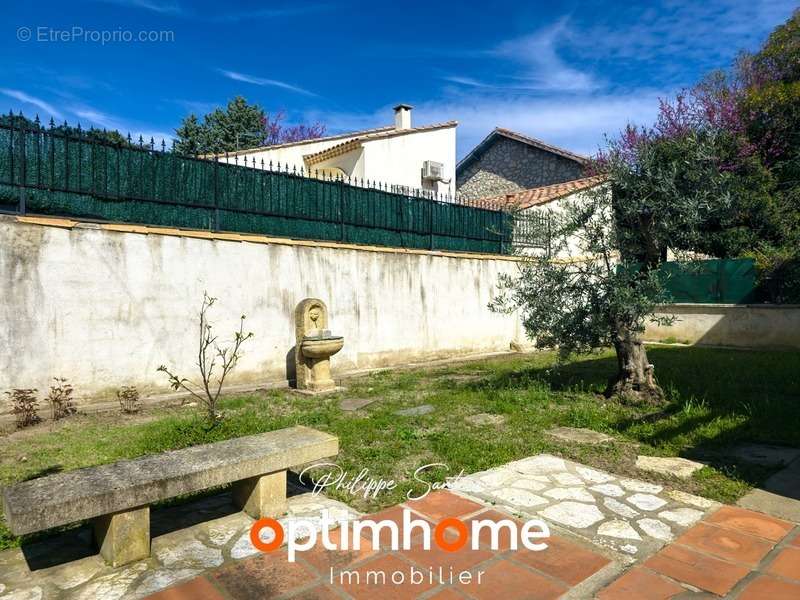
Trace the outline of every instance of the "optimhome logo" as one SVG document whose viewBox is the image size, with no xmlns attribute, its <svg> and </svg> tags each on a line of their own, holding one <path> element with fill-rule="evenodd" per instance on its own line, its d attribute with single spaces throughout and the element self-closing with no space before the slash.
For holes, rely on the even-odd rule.
<svg viewBox="0 0 800 600">
<path fill-rule="evenodd" d="M 287 543 L 289 562 L 295 562 L 297 553 L 310 550 L 316 546 L 319 534 L 323 548 L 330 551 L 360 550 L 363 543 L 368 542 L 371 549 L 379 550 L 382 532 L 389 532 L 389 550 L 411 550 L 411 539 L 418 532 L 422 534 L 421 542 L 424 550 L 430 550 L 433 542 L 439 548 L 447 552 L 461 551 L 469 542 L 471 550 L 478 550 L 481 532 L 488 531 L 490 548 L 494 550 L 500 550 L 501 533 L 507 532 L 509 549 L 517 550 L 520 543 L 525 548 L 532 551 L 543 551 L 549 546 L 540 540 L 550 537 L 549 527 L 541 519 L 532 519 L 520 525 L 512 519 L 490 520 L 477 517 L 470 520 L 470 528 L 459 518 L 445 518 L 432 527 L 428 521 L 414 517 L 410 510 L 403 508 L 402 535 L 396 522 L 388 519 L 377 521 L 368 519 L 351 521 L 331 519 L 328 509 L 323 510 L 321 519 L 291 519 L 286 522 L 286 531 L 281 523 L 271 518 L 263 518 L 256 521 L 250 529 L 250 540 L 255 548 L 264 552 L 271 552 L 281 547 L 285 539 Z M 330 532 L 338 527 L 338 544 L 330 539 Z M 267 537 L 269 541 L 262 540 L 262 532 Z M 321 526 L 319 533 L 317 525 Z"/>
</svg>

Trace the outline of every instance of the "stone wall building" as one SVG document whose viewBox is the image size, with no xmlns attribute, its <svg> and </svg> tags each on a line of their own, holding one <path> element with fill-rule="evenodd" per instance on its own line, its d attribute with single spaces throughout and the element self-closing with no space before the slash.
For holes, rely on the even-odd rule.
<svg viewBox="0 0 800 600">
<path fill-rule="evenodd" d="M 474 199 L 495 196 L 575 180 L 582 177 L 587 158 L 523 135 L 501 128 L 496 128 L 462 160 L 458 164 L 456 170 L 456 185 L 459 196 L 465 199 Z"/>
</svg>

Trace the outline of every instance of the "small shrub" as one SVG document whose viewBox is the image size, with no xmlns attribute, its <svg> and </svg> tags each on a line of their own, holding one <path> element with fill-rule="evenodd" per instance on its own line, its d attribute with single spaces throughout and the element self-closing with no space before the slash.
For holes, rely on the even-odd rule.
<svg viewBox="0 0 800 600">
<path fill-rule="evenodd" d="M 54 385 L 51 385 L 47 398 L 50 408 L 52 421 L 55 421 L 69 416 L 77 412 L 77 410 L 72 399 L 73 389 L 72 385 L 68 383 L 66 378 L 54 377 Z"/>
<path fill-rule="evenodd" d="M 33 425 L 41 421 L 37 413 L 38 401 L 35 395 L 38 389 L 16 388 L 6 394 L 9 398 L 12 405 L 12 411 L 15 416 L 17 429 L 21 429 Z"/>
<path fill-rule="evenodd" d="M 242 355 L 241 346 L 255 335 L 251 332 L 245 334 L 244 327 L 245 315 L 241 315 L 238 329 L 234 334 L 230 345 L 222 347 L 217 343 L 217 335 L 213 333 L 213 328 L 208 319 L 208 312 L 217 300 L 204 292 L 203 300 L 199 313 L 199 329 L 198 368 L 201 379 L 199 384 L 177 375 L 165 365 L 158 366 L 157 371 L 165 373 L 169 379 L 171 388 L 176 391 L 181 390 L 188 392 L 199 401 L 204 408 L 210 422 L 219 422 L 223 416 L 217 409 L 217 405 L 226 377 L 235 367 Z M 214 371 L 218 367 L 216 378 Z"/>
<path fill-rule="evenodd" d="M 120 404 L 122 412 L 128 414 L 132 414 L 137 413 L 141 409 L 140 396 L 136 386 L 124 386 L 116 392 L 118 400 Z"/>
</svg>

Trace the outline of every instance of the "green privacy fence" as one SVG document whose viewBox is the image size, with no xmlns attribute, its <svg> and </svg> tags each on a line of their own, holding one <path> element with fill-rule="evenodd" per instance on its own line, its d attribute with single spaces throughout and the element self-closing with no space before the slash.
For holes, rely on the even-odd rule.
<svg viewBox="0 0 800 600">
<path fill-rule="evenodd" d="M 665 286 L 676 303 L 710 303 L 743 304 L 756 302 L 756 268 L 754 259 L 744 258 L 742 259 L 720 259 L 697 261 L 687 265 L 682 265 L 672 262 L 665 262 L 659 270 Z"/>
<path fill-rule="evenodd" d="M 424 197 L 422 192 L 410 195 L 392 192 L 389 186 L 372 182 L 312 177 L 271 164 L 231 164 L 179 155 L 152 144 L 112 143 L 91 138 L 78 129 L 42 127 L 13 116 L 0 122 L 0 211 L 76 217 L 108 221 L 224 231 L 413 248 L 509 254 L 512 225 L 510 215 L 501 211 Z"/>
</svg>

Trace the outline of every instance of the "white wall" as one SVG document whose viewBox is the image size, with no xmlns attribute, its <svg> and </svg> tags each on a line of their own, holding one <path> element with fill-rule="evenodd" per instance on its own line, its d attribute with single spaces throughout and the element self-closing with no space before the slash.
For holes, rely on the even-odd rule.
<svg viewBox="0 0 800 600">
<path fill-rule="evenodd" d="M 551 212 L 555 218 L 564 213 L 565 205 L 575 203 L 579 204 L 588 200 L 586 195 L 589 190 L 581 190 L 542 205 L 534 206 L 523 211 L 524 214 L 541 212 L 542 213 Z M 558 251 L 553 258 L 564 259 L 568 259 L 581 258 L 586 256 L 586 252 L 581 248 L 581 240 L 576 236 L 572 236 L 567 239 L 566 247 Z M 526 249 L 523 253 L 538 254 L 544 250 L 534 249 Z"/>
<path fill-rule="evenodd" d="M 315 140 L 304 141 L 296 144 L 281 146 L 233 155 L 228 155 L 227 163 L 252 166 L 253 159 L 255 159 L 257 168 L 261 168 L 261 161 L 263 160 L 265 168 L 269 168 L 270 160 L 275 170 L 279 162 L 282 170 L 288 165 L 290 170 L 294 167 L 299 171 L 301 167 L 306 167 L 302 156 L 322 151 L 349 140 L 353 136 L 338 136 L 332 139 L 313 141 Z M 222 156 L 217 159 L 221 162 L 226 162 L 226 158 Z"/>
<path fill-rule="evenodd" d="M 784 348 L 800 349 L 800 305 L 767 305 L 697 304 L 679 303 L 661 307 L 656 314 L 676 317 L 676 322 L 670 326 L 648 323 L 644 338 L 648 341 L 669 341 L 701 345 L 743 347 Z"/>
<path fill-rule="evenodd" d="M 456 126 L 444 128 L 417 132 L 410 134 L 368 141 L 364 143 L 365 176 L 376 180 L 410 187 L 415 189 L 424 187 L 421 175 L 424 160 L 431 160 L 444 164 L 445 176 L 449 183 L 438 182 L 430 189 L 440 194 L 455 194 L 456 138 Z"/>
<path fill-rule="evenodd" d="M 197 315 L 204 289 L 220 299 L 211 316 L 219 334 L 231 335 L 241 313 L 247 314 L 246 328 L 254 333 L 232 382 L 285 380 L 287 354 L 294 344 L 293 309 L 304 297 L 319 297 L 329 305 L 332 332 L 346 337 L 344 349 L 332 359 L 334 375 L 358 368 L 396 365 L 431 357 L 508 350 L 511 341 L 525 342 L 518 318 L 491 313 L 487 308 L 500 273 L 515 271 L 516 262 L 506 258 L 442 255 L 421 251 L 384 250 L 373 251 L 309 242 L 266 243 L 267 238 L 252 237 L 260 243 L 111 231 L 109 226 L 88 224 L 65 228 L 23 223 L 11 217 L 0 217 L 0 280 L 5 291 L 0 302 L 0 391 L 14 387 L 36 387 L 44 391 L 54 375 L 68 377 L 79 396 L 104 396 L 123 385 L 138 385 L 141 391 L 165 390 L 166 378 L 155 369 L 164 362 L 183 376 L 194 377 Z"/>
</svg>

